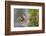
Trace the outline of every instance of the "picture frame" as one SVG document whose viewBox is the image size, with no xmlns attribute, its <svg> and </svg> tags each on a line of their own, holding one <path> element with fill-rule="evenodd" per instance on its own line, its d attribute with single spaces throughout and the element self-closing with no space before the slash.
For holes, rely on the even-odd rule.
<svg viewBox="0 0 46 36">
<path fill-rule="evenodd" d="M 12 35 L 25 34 L 31 34 L 40 33 L 44 33 L 45 31 L 45 7 L 44 3 L 31 2 L 26 2 L 14 1 L 5 1 L 5 35 Z M 14 16 L 16 15 L 14 15 L 17 10 L 18 12 L 18 8 L 20 11 L 20 9 L 24 11 L 25 10 L 28 10 L 29 12 L 29 8 L 31 11 L 34 10 L 33 13 L 36 9 L 37 11 L 38 12 L 39 11 L 38 17 L 39 15 L 38 22 L 39 25 L 35 27 L 34 26 L 30 27 L 16 27 L 16 23 L 14 28 L 14 23 L 15 17 Z M 20 18 L 19 22 L 21 20 Z M 37 9 L 38 9 L 39 10 L 37 10 Z M 22 12 L 22 11 L 21 10 L 21 12 Z M 31 13 L 30 12 L 30 14 L 31 14 Z M 34 20 L 33 19 L 33 21 L 34 21 Z M 32 24 L 33 24 L 33 23 L 32 22 Z M 26 11 L 26 12 L 27 12 L 27 11 Z"/>
</svg>

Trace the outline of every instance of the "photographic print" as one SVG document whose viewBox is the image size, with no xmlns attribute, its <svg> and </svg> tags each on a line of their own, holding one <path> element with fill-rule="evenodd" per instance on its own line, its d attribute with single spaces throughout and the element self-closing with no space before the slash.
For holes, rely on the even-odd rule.
<svg viewBox="0 0 46 36">
<path fill-rule="evenodd" d="M 6 30 L 5 28 L 6 32 L 6 35 L 10 35 L 11 33 L 11 35 L 18 34 L 26 34 L 39 33 L 44 33 L 44 3 L 40 3 L 28 2 L 18 2 L 10 1 L 6 1 L 6 5 L 8 5 L 4 7 L 6 7 L 6 12 L 5 10 L 6 14 L 6 18 L 7 16 L 6 21 Z M 28 4 L 31 3 L 33 4 Z M 38 4 L 38 5 L 37 6 L 37 4 Z"/>
<path fill-rule="evenodd" d="M 14 8 L 14 27 L 38 27 L 39 25 L 39 9 L 24 9 Z"/>
</svg>

